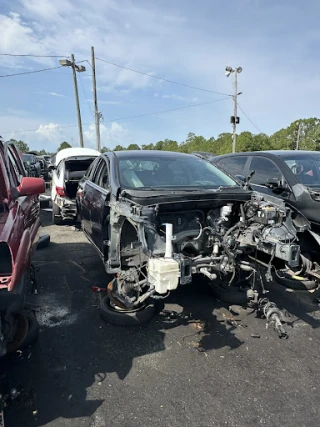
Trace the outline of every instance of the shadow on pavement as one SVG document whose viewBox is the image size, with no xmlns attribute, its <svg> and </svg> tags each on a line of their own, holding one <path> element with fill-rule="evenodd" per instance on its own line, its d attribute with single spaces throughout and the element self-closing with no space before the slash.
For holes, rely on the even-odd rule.
<svg viewBox="0 0 320 427">
<path fill-rule="evenodd" d="M 174 323 L 166 321 L 166 313 L 159 314 L 151 321 L 138 327 L 119 327 L 110 325 L 100 320 L 98 307 L 100 295 L 91 291 L 90 285 L 102 286 L 109 282 L 101 261 L 89 243 L 77 242 L 56 243 L 52 242 L 49 247 L 38 252 L 35 263 L 39 288 L 37 316 L 41 327 L 39 342 L 29 351 L 11 357 L 9 379 L 12 387 L 25 388 L 27 398 L 20 399 L 7 410 L 7 426 L 15 427 L 21 425 L 28 427 L 42 426 L 58 418 L 73 418 L 90 417 L 107 398 L 105 391 L 100 395 L 96 388 L 90 389 L 93 384 L 105 385 L 110 375 L 115 375 L 123 382 L 131 370 L 135 359 L 144 356 L 164 351 L 166 330 L 186 325 L 187 312 L 191 320 L 196 318 L 206 323 L 206 327 L 201 332 L 201 348 L 208 350 L 228 346 L 234 349 L 242 343 L 213 316 L 214 301 L 205 294 L 199 294 L 199 300 L 196 287 L 180 289 L 166 302 L 179 304 L 184 314 Z M 67 232 L 61 227 L 61 233 Z M 121 395 L 121 390 L 115 391 Z"/>
<path fill-rule="evenodd" d="M 49 247 L 38 252 L 35 264 L 39 270 L 37 274 L 39 286 L 37 317 L 41 326 L 41 331 L 39 341 L 32 350 L 12 356 L 6 361 L 11 387 L 22 387 L 26 390 L 25 397 L 13 404 L 7 411 L 7 427 L 38 427 L 46 425 L 54 420 L 82 418 L 78 425 L 89 425 L 85 419 L 93 415 L 108 397 L 108 393 L 117 394 L 121 405 L 122 387 L 126 387 L 125 380 L 132 369 L 135 359 L 167 350 L 165 339 L 167 331 L 177 328 L 186 328 L 184 338 L 199 351 L 208 351 L 225 347 L 237 349 L 243 342 L 234 335 L 234 326 L 221 321 L 215 313 L 221 304 L 213 299 L 209 289 L 203 281 L 199 280 L 192 286 L 181 287 L 164 302 L 169 311 L 162 310 L 159 303 L 159 312 L 152 321 L 138 327 L 118 327 L 107 324 L 100 320 L 98 307 L 100 295 L 92 292 L 89 286 L 94 285 L 102 286 L 109 282 L 101 261 L 88 242 L 70 241 L 74 236 L 62 226 L 59 235 L 66 234 L 66 241 L 59 243 L 51 243 Z M 116 390 L 109 386 L 108 381 L 114 374 L 122 381 Z M 294 306 L 294 314 L 303 319 L 308 319 L 301 308 Z M 47 214 L 43 223 L 49 225 Z M 144 371 L 139 374 L 143 382 Z M 65 425 L 62 421 L 54 425 Z"/>
</svg>

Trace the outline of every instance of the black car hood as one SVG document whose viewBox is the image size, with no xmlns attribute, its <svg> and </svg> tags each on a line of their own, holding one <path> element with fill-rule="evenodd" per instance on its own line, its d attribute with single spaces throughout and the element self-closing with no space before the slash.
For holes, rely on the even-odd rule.
<svg viewBox="0 0 320 427">
<path fill-rule="evenodd" d="M 196 201 L 207 201 L 211 200 L 214 201 L 218 200 L 235 201 L 246 201 L 251 199 L 252 192 L 239 187 L 237 188 L 223 188 L 215 190 L 180 191 L 173 190 L 171 191 L 156 190 L 158 191 L 124 190 L 120 193 L 122 197 L 142 206 L 146 206 L 169 203 L 182 203 Z"/>
</svg>

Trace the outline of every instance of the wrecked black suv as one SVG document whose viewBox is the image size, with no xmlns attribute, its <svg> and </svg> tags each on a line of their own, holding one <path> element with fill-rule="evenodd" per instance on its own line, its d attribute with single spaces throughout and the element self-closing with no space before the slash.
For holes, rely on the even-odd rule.
<svg viewBox="0 0 320 427">
<path fill-rule="evenodd" d="M 77 196 L 77 206 L 84 233 L 99 252 L 108 274 L 113 274 L 114 278 L 107 287 L 108 293 L 102 302 L 100 313 L 104 319 L 117 324 L 132 324 L 142 322 L 151 317 L 154 311 L 153 299 L 163 298 L 180 285 L 190 283 L 194 274 L 198 273 L 207 277 L 219 298 L 228 300 L 228 295 L 244 301 L 256 301 L 263 286 L 260 265 L 264 266 L 264 276 L 271 281 L 272 272 L 287 269 L 296 273 L 304 268 L 301 253 L 301 243 L 310 223 L 297 213 L 293 214 L 280 199 L 245 190 L 233 179 L 202 158 L 180 153 L 142 150 L 104 153 L 94 161 L 79 184 Z M 313 274 L 312 283 L 317 286 L 317 271 L 313 271 L 313 264 L 308 259 L 308 275 Z"/>
</svg>

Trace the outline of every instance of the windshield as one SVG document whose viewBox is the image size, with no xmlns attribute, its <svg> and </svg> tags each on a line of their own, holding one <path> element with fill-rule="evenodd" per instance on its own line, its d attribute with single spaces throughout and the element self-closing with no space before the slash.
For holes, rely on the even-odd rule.
<svg viewBox="0 0 320 427">
<path fill-rule="evenodd" d="M 299 156 L 284 157 L 284 161 L 291 170 L 297 180 L 301 183 L 307 186 L 312 187 L 320 187 L 320 153 L 313 153 L 311 154 L 304 154 L 298 157 Z"/>
<path fill-rule="evenodd" d="M 122 157 L 118 159 L 120 175 L 120 183 L 123 188 L 138 189 L 161 189 L 165 188 L 172 189 L 182 189 L 195 187 L 206 188 L 217 188 L 221 186 L 239 186 L 236 182 L 214 166 L 206 161 L 194 156 L 180 156 L 177 154 L 174 156 L 147 156 L 141 155 L 141 157 Z"/>
<path fill-rule="evenodd" d="M 29 154 L 23 154 L 23 161 L 28 162 L 32 162 L 33 160 L 33 155 Z"/>
</svg>

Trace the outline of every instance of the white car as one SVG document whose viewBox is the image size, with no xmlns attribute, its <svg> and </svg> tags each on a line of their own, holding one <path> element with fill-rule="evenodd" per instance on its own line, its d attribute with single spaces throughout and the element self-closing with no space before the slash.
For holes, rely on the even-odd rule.
<svg viewBox="0 0 320 427">
<path fill-rule="evenodd" d="M 64 220 L 75 220 L 77 216 L 76 195 L 79 181 L 85 174 L 94 159 L 100 155 L 100 153 L 94 149 L 84 148 L 67 148 L 58 152 L 55 157 L 53 162 L 49 167 L 52 172 L 52 186 L 51 190 L 52 210 L 52 219 L 53 223 L 58 225 L 62 224 Z"/>
</svg>

